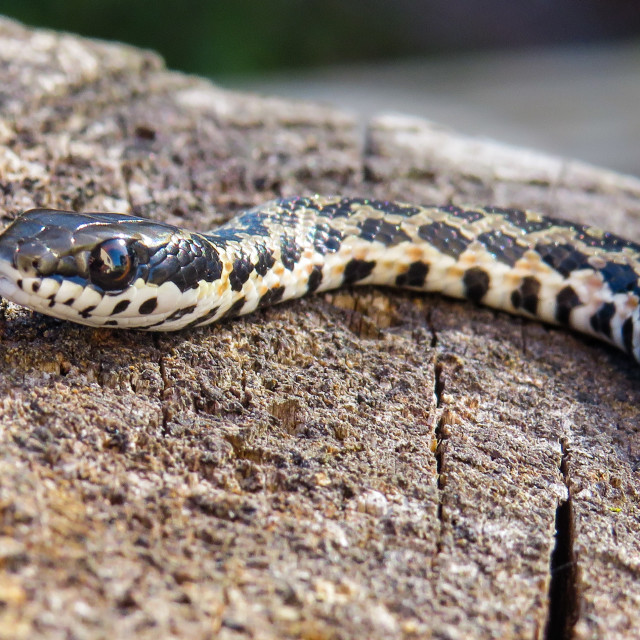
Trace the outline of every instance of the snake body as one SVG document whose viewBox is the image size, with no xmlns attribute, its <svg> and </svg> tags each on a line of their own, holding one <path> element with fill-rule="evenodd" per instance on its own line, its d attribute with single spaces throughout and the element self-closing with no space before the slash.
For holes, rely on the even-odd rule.
<svg viewBox="0 0 640 640">
<path fill-rule="evenodd" d="M 246 211 L 210 233 L 195 233 L 171 225 L 123 214 L 91 213 L 85 214 L 39 209 L 26 212 L 9 225 L 0 236 L 0 294 L 11 301 L 49 315 L 87 325 L 167 331 L 204 325 L 312 292 L 359 284 L 385 285 L 441 293 L 546 322 L 568 326 L 618 346 L 640 362 L 640 246 L 605 231 L 520 210 L 491 207 L 428 207 L 359 198 L 327 198 L 315 196 L 280 199 Z"/>
</svg>

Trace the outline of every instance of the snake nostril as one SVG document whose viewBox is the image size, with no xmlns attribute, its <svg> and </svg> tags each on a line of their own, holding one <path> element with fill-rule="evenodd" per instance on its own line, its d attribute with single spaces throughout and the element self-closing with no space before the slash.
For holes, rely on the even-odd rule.
<svg viewBox="0 0 640 640">
<path fill-rule="evenodd" d="M 14 256 L 14 266 L 22 273 L 26 275 L 31 275 L 37 273 L 37 260 L 30 256 L 26 255 L 18 250 Z"/>
</svg>

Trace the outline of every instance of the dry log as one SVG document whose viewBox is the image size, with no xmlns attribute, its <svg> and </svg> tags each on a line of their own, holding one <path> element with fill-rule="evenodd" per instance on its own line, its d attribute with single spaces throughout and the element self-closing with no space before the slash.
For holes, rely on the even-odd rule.
<svg viewBox="0 0 640 640">
<path fill-rule="evenodd" d="M 202 330 L 164 335 L 89 329 L 36 315 L 3 301 L 0 309 L 0 638 L 490 638 L 632 638 L 640 628 L 640 368 L 621 353 L 581 336 L 441 297 L 377 289 L 350 290 L 296 301 Z M 420 202 L 488 203 L 533 208 L 640 237 L 640 180 L 574 162 L 459 135 L 422 120 L 387 115 L 362 125 L 351 115 L 326 107 L 224 91 L 205 80 L 167 71 L 154 53 L 24 27 L 6 19 L 0 22 L 0 194 L 3 222 L 34 206 L 131 212 L 199 229 L 211 228 L 242 208 L 283 194 L 336 193 Z"/>
</svg>

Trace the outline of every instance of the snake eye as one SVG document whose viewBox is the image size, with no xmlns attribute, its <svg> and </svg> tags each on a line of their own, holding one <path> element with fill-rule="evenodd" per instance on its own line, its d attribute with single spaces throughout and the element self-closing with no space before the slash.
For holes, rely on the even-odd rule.
<svg viewBox="0 0 640 640">
<path fill-rule="evenodd" d="M 136 262 L 134 254 L 127 245 L 126 239 L 114 238 L 97 245 L 91 252 L 89 258 L 89 274 L 91 282 L 105 291 L 122 290 L 131 282 L 136 272 Z"/>
</svg>

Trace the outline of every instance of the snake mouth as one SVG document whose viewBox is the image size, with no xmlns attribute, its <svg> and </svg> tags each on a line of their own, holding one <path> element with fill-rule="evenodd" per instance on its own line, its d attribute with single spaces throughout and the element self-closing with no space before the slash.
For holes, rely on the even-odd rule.
<svg viewBox="0 0 640 640">
<path fill-rule="evenodd" d="M 15 303 L 18 304 L 22 304 L 16 300 L 17 294 L 20 290 L 17 286 L 13 280 L 4 275 L 0 274 L 0 297 Z"/>
<path fill-rule="evenodd" d="M 40 312 L 46 313 L 49 309 L 45 310 L 46 302 L 36 295 L 30 294 L 23 290 L 19 285 L 20 280 L 4 273 L 0 269 L 0 297 L 10 302 L 23 307 L 28 307 Z"/>
<path fill-rule="evenodd" d="M 89 285 L 47 277 L 43 278 L 28 276 L 6 263 L 0 261 L 0 296 L 6 300 L 39 313 L 92 327 L 113 328 L 128 328 L 166 330 L 161 326 L 174 309 L 171 303 L 178 293 L 177 287 L 171 283 L 155 288 L 150 298 L 148 291 L 144 292 L 144 282 L 140 279 L 137 286 L 133 285 L 121 294 L 115 295 L 106 294 Z"/>
<path fill-rule="evenodd" d="M 0 260 L 0 296 L 6 300 L 39 313 L 53 316 L 57 318 L 94 326 L 101 326 L 104 322 L 104 318 L 93 318 L 83 317 L 82 310 L 79 306 L 88 307 L 82 301 L 81 297 L 86 288 L 79 284 L 68 281 L 62 281 L 47 277 L 35 277 L 22 272 L 14 267 L 9 262 Z"/>
<path fill-rule="evenodd" d="M 24 293 L 18 285 L 18 283 L 22 277 L 19 271 L 12 266 L 10 261 L 5 259 L 0 259 L 0 296 L 17 304 L 24 304 L 17 299 Z"/>
</svg>

